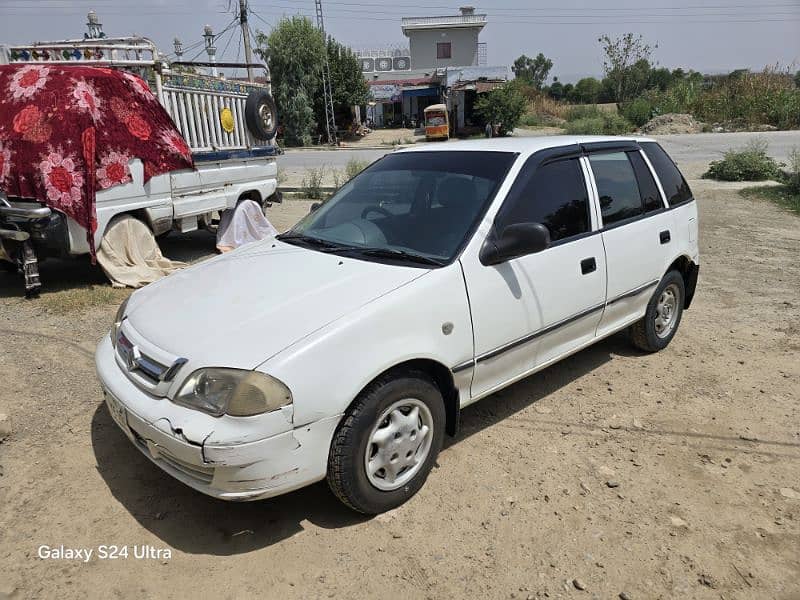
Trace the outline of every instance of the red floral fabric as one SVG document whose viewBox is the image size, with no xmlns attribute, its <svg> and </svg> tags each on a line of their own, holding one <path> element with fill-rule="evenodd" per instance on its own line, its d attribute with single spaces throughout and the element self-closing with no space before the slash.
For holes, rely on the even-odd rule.
<svg viewBox="0 0 800 600">
<path fill-rule="evenodd" d="M 132 181 L 128 162 L 136 157 L 143 161 L 145 183 L 154 176 L 176 170 L 194 168 L 191 152 L 168 114 L 152 93 L 147 83 L 136 75 L 107 68 L 29 64 L 0 66 L 0 188 L 11 196 L 32 197 L 71 217 L 86 229 L 93 259 L 95 254 L 93 235 L 96 229 L 96 191 Z"/>
</svg>

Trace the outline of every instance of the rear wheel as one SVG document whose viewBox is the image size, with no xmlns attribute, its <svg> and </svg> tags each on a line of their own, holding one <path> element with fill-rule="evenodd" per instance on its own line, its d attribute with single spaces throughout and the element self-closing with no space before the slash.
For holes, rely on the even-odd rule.
<svg viewBox="0 0 800 600">
<path fill-rule="evenodd" d="M 350 508 L 365 514 L 377 514 L 399 506 L 410 498 L 422 487 L 441 449 L 444 437 L 445 413 L 442 396 L 438 388 L 421 373 L 408 373 L 384 377 L 372 384 L 357 399 L 347 412 L 334 437 L 329 456 L 328 469 L 328 482 L 335 495 Z"/>
<path fill-rule="evenodd" d="M 631 329 L 631 338 L 634 345 L 641 350 L 648 352 L 656 352 L 665 348 L 673 338 L 681 321 L 685 297 L 685 285 L 682 275 L 676 271 L 669 271 L 659 284 L 648 305 L 646 313 L 643 319 L 633 325 Z"/>
</svg>

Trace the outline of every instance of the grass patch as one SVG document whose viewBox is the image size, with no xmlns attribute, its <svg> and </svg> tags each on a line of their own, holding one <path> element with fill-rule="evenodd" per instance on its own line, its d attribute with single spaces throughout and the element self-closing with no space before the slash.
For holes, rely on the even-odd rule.
<svg viewBox="0 0 800 600">
<path fill-rule="evenodd" d="M 793 193 L 789 185 L 768 186 L 770 185 L 747 188 L 739 191 L 741 195 L 748 198 L 764 199 L 772 202 L 795 213 L 796 215 L 800 216 L 800 192 Z"/>
<path fill-rule="evenodd" d="M 38 302 L 47 312 L 60 315 L 64 315 L 82 312 L 95 307 L 108 305 L 117 306 L 123 302 L 133 291 L 129 289 L 114 288 L 109 285 L 88 285 L 55 292 L 42 292 Z"/>
<path fill-rule="evenodd" d="M 711 162 L 708 171 L 702 176 L 706 178 L 727 181 L 757 181 L 774 180 L 779 181 L 782 177 L 781 169 L 783 165 L 767 155 L 767 141 L 757 138 L 749 142 L 742 148 L 737 150 L 732 149 L 725 152 L 723 159 Z"/>
</svg>

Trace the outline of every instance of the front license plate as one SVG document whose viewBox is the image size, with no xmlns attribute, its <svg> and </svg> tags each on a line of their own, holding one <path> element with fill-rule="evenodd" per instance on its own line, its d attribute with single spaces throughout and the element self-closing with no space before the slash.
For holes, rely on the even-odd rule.
<svg viewBox="0 0 800 600">
<path fill-rule="evenodd" d="M 111 394 L 105 391 L 105 398 L 110 413 L 113 419 L 123 430 L 127 430 L 127 424 L 126 411 L 122 404 Z"/>
</svg>

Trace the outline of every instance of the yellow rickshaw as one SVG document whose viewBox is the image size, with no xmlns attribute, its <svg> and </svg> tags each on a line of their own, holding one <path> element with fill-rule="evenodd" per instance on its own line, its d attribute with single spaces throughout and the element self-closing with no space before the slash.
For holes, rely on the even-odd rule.
<svg viewBox="0 0 800 600">
<path fill-rule="evenodd" d="M 445 104 L 435 104 L 424 109 L 426 139 L 442 139 L 446 140 L 449 139 L 449 121 L 447 108 Z"/>
</svg>

